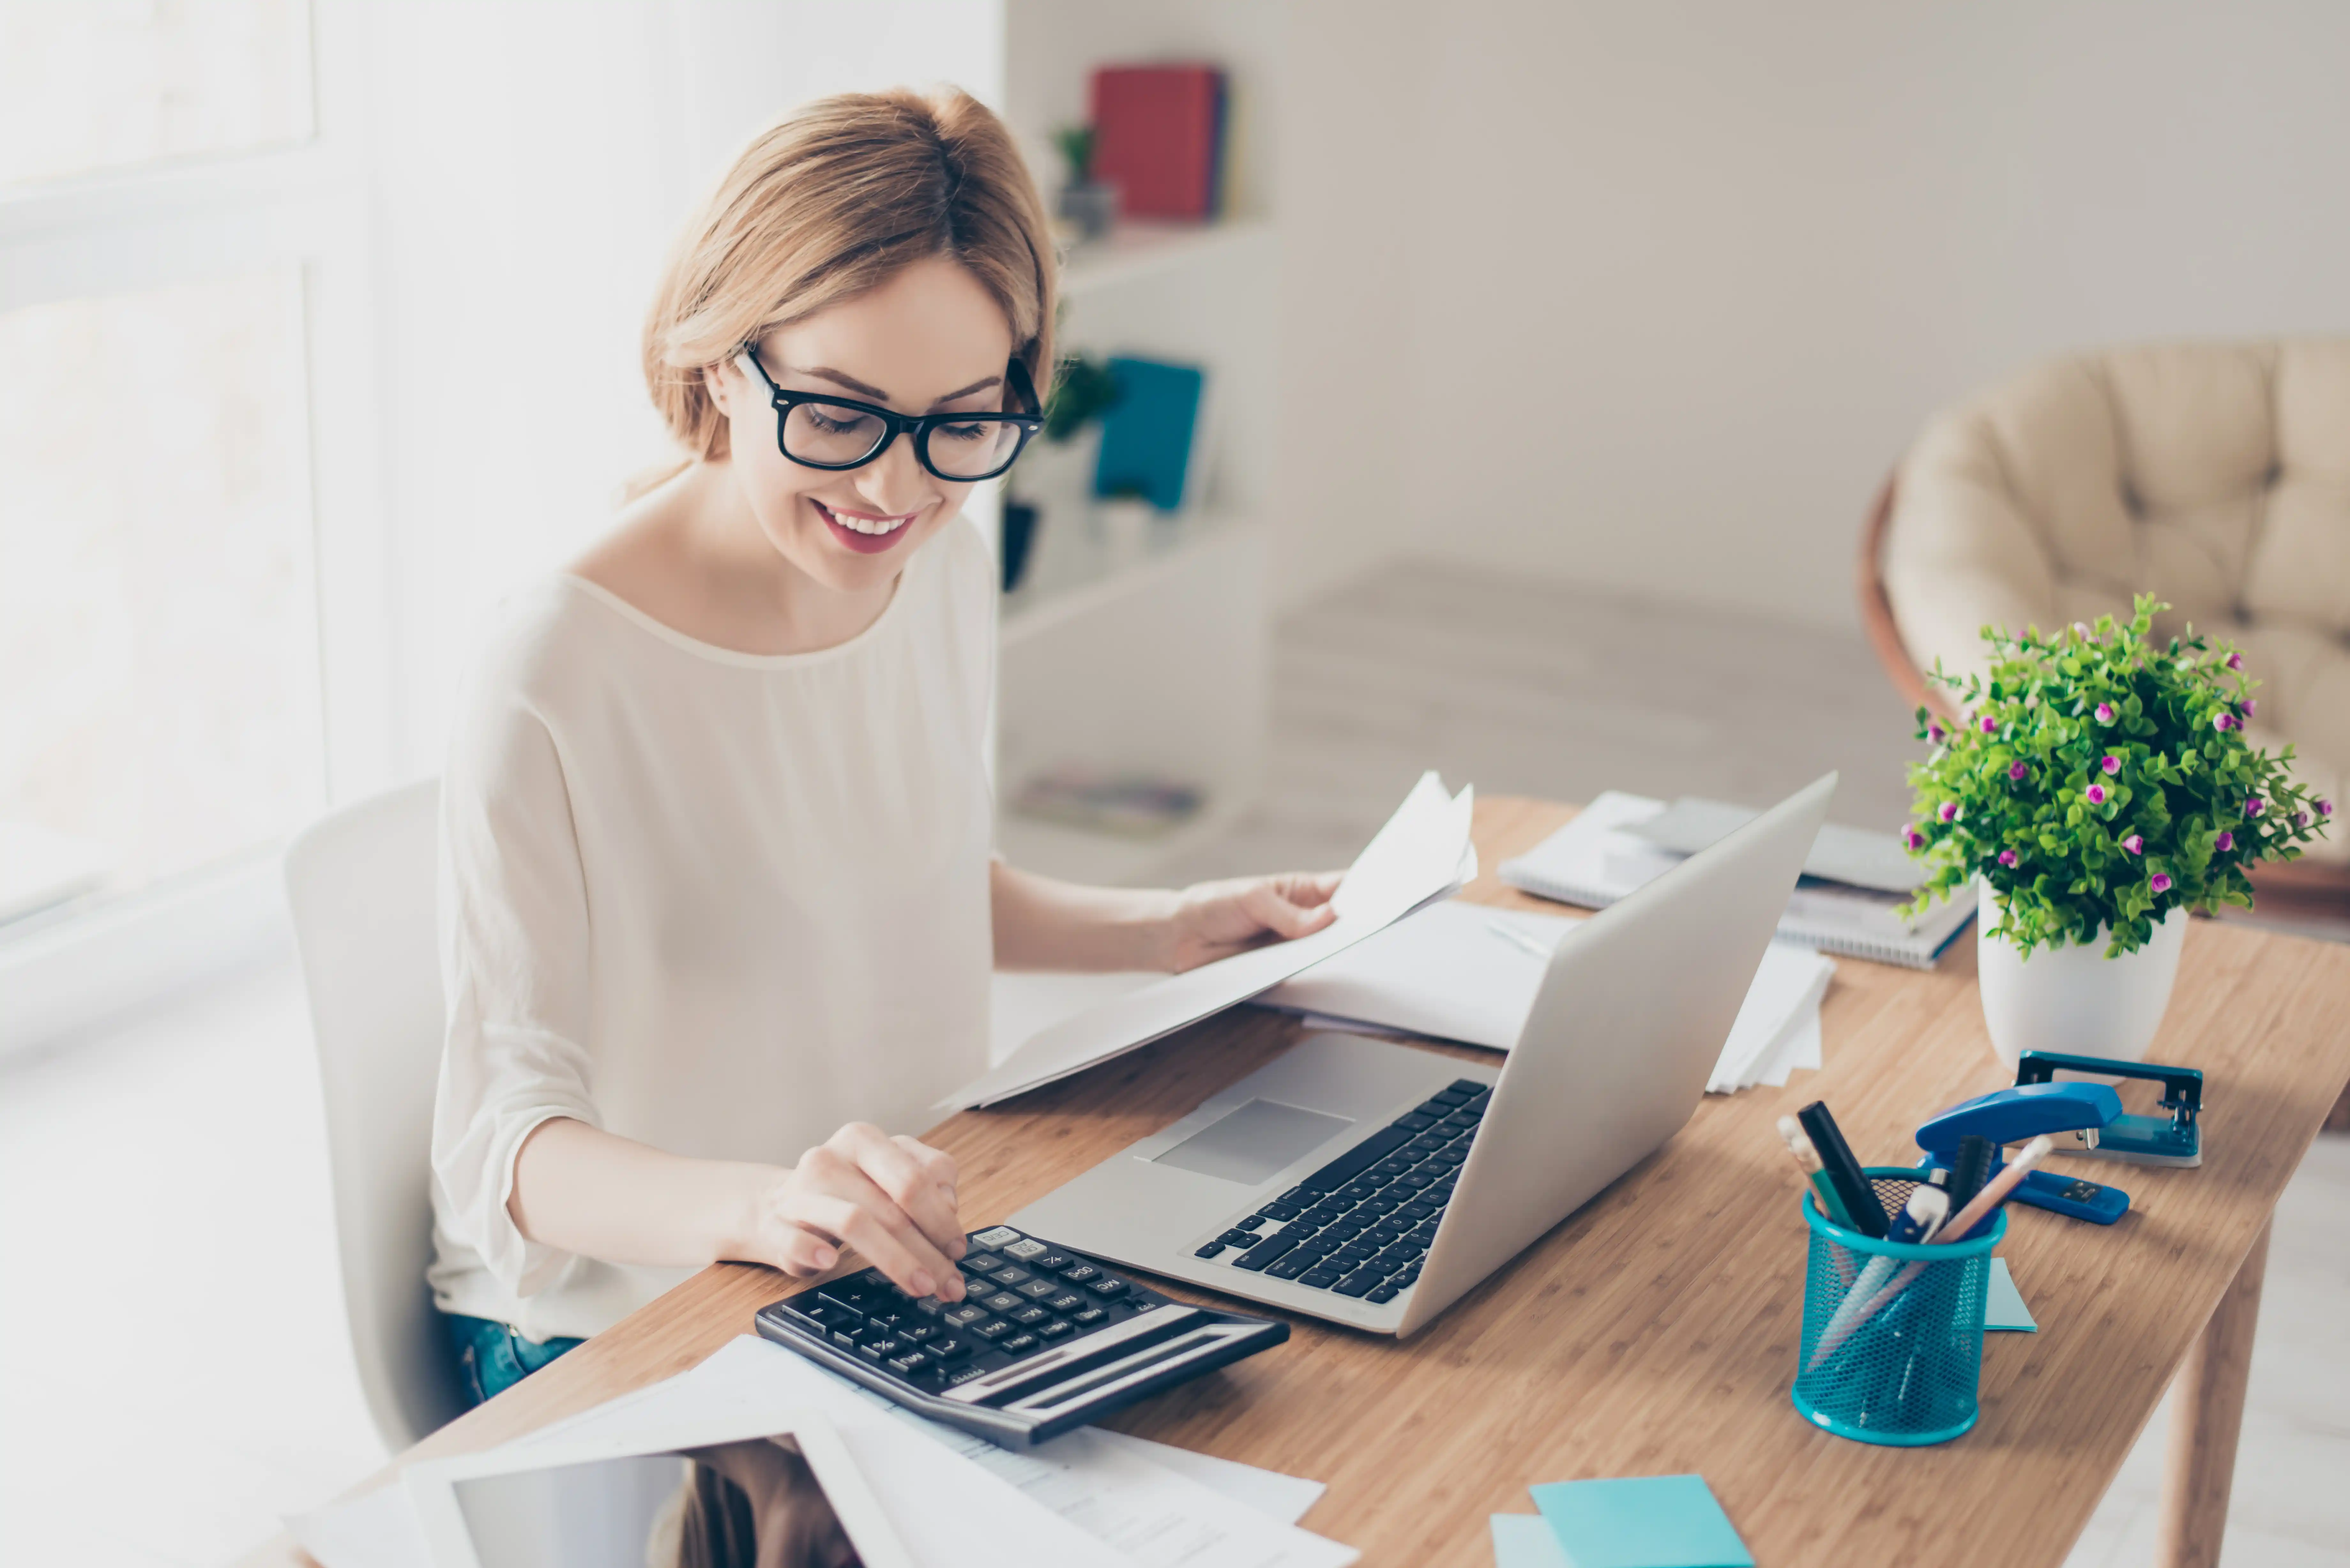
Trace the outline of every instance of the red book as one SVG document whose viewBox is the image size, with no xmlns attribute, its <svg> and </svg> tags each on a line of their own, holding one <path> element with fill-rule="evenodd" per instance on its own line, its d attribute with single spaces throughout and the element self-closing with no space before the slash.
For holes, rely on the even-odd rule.
<svg viewBox="0 0 2350 1568">
<path fill-rule="evenodd" d="M 1090 177 L 1119 187 L 1122 216 L 1205 221 L 1218 215 L 1224 95 L 1222 72 L 1205 63 L 1099 67 L 1091 78 L 1090 117 L 1095 134 Z"/>
</svg>

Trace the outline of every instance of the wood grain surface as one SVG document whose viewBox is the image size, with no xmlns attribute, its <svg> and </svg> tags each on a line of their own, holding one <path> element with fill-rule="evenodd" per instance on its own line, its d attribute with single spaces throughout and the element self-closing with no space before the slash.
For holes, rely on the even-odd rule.
<svg viewBox="0 0 2350 1568">
<path fill-rule="evenodd" d="M 1823 1010 L 1826 1067 L 1785 1087 L 1707 1097 L 1676 1137 L 1405 1343 L 1295 1318 L 1290 1343 L 1128 1411 L 1110 1424 L 1148 1437 L 1329 1483 L 1305 1525 L 1362 1549 L 1366 1564 L 1489 1565 L 1488 1513 L 1532 1511 L 1525 1487 L 1551 1480 L 1700 1472 L 1762 1564 L 2060 1564 L 2267 1221 L 2280 1193 L 2350 1075 L 2350 950 L 2200 920 L 2189 929 L 2173 1002 L 2150 1056 L 2206 1072 L 2205 1166 L 2187 1171 L 2060 1158 L 2059 1166 L 2129 1190 L 2132 1212 L 2110 1229 L 2016 1208 L 2002 1251 L 2042 1331 L 1988 1337 L 1977 1428 L 1929 1450 L 1869 1448 L 1812 1429 L 1791 1407 L 1804 1252 L 1797 1171 L 1773 1129 L 1777 1116 L 1825 1097 L 1866 1163 L 1912 1163 L 1914 1127 L 1933 1111 L 2009 1081 L 1987 1044 L 1968 934 L 1928 973 L 1843 959 Z M 990 1223 L 1181 1114 L 1295 1043 L 1298 1024 L 1242 1008 L 1007 1106 L 953 1116 L 927 1136 L 959 1160 L 967 1225 Z M 792 1288 L 779 1274 L 724 1264 L 705 1272 L 411 1451 L 411 1457 L 478 1449 L 690 1366 L 751 1325 L 754 1311 Z M 1501 886 L 1491 870 L 1570 819 L 1570 806 L 1489 797 L 1475 815 L 1482 877 L 1462 896 L 1481 903 L 1557 910 Z M 246 1559 L 254 1564 L 307 1561 L 283 1540 Z"/>
</svg>

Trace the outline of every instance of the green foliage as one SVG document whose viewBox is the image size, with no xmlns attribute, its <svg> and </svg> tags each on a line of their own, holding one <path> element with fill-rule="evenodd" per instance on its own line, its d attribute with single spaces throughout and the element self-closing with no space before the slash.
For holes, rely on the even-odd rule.
<svg viewBox="0 0 2350 1568">
<path fill-rule="evenodd" d="M 1095 132 L 1092 127 L 1084 125 L 1065 126 L 1054 132 L 1052 139 L 1067 164 L 1071 183 L 1082 184 L 1087 182 L 1095 141 Z"/>
<path fill-rule="evenodd" d="M 1097 418 L 1116 403 L 1119 393 L 1115 377 L 1105 363 L 1079 355 L 1063 361 L 1045 405 L 1043 435 L 1048 440 L 1062 444 L 1076 437 L 1088 421 Z"/>
<path fill-rule="evenodd" d="M 2021 639 L 1986 626 L 1981 634 L 1995 654 L 1988 677 L 1953 678 L 1937 666 L 1929 679 L 1960 695 L 1965 714 L 1950 728 L 1921 706 L 1917 734 L 1937 749 L 1909 770 L 1918 821 L 1903 836 L 1930 873 L 1907 913 L 1982 878 L 1997 892 L 2005 912 L 1997 929 L 2028 955 L 2035 946 L 2085 945 L 2106 928 L 2108 957 L 2138 950 L 2173 908 L 2206 912 L 2252 903 L 2244 867 L 2262 860 L 2294 858 L 2325 826 L 2333 806 L 2290 782 L 2291 746 L 2277 756 L 2251 747 L 2241 726 L 2256 706 L 2236 650 L 2193 634 L 2156 643 L 2152 618 L 2170 607 L 2141 595 L 2126 625 L 2106 617 L 2045 636 L 2031 627 Z"/>
</svg>

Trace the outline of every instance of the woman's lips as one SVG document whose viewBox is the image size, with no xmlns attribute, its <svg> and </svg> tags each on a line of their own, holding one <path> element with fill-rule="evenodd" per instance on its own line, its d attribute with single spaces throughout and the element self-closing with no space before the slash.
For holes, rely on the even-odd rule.
<svg viewBox="0 0 2350 1568">
<path fill-rule="evenodd" d="M 837 513 L 820 503 L 811 501 L 835 539 L 851 550 L 862 554 L 878 554 L 887 551 L 906 535 L 913 514 L 887 519 L 864 514 Z M 842 521 L 843 516 L 849 516 L 868 529 L 888 524 L 886 532 L 869 533 L 848 525 Z"/>
</svg>

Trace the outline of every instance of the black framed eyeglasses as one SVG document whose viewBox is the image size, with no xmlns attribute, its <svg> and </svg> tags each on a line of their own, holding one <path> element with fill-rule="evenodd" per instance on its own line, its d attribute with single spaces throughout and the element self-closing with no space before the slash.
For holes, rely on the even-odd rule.
<svg viewBox="0 0 2350 1568">
<path fill-rule="evenodd" d="M 806 467 L 835 472 L 857 469 L 876 460 L 902 434 L 911 433 L 917 460 L 934 476 L 951 483 L 971 483 L 993 478 L 1006 471 L 1044 423 L 1031 378 L 1017 358 L 1008 362 L 1007 379 L 1011 391 L 1031 412 L 958 412 L 910 416 L 873 404 L 830 395 L 783 389 L 768 376 L 753 346 L 738 350 L 737 366 L 766 387 L 778 417 L 777 448 L 788 460 Z"/>
</svg>

